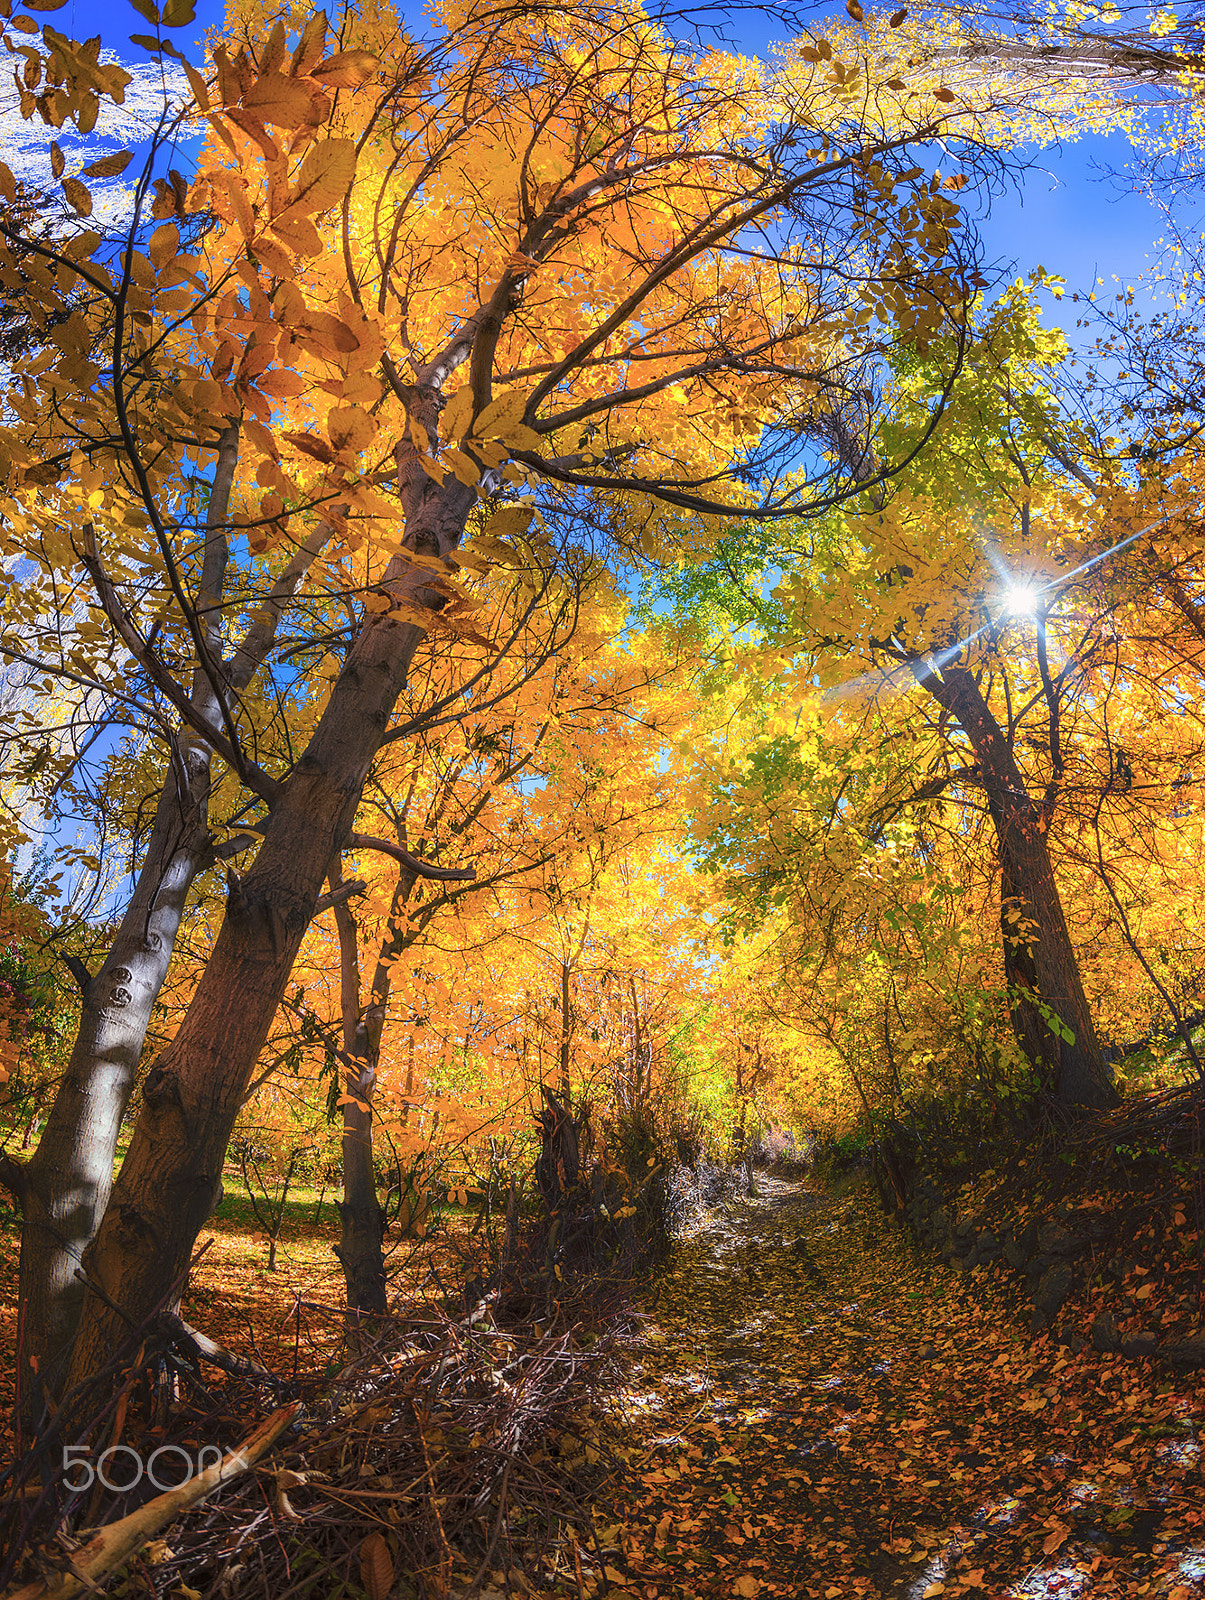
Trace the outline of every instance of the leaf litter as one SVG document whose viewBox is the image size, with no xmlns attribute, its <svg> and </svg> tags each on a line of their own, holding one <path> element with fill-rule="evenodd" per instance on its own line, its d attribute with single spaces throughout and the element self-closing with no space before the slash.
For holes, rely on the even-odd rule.
<svg viewBox="0 0 1205 1600">
<path fill-rule="evenodd" d="M 807 1596 L 825 1600 L 861 1595 L 923 1600 L 965 1595 L 995 1600 L 1128 1596 L 1186 1600 L 1205 1594 L 1205 1494 L 1202 1490 L 1200 1380 L 1116 1356 L 1060 1349 L 1049 1335 L 1029 1338 L 1005 1275 L 977 1272 L 973 1281 L 943 1266 L 883 1217 L 872 1193 L 832 1195 L 762 1176 L 758 1198 L 728 1207 L 679 1250 L 646 1298 L 648 1323 L 616 1405 L 626 1418 L 628 1464 L 603 1491 L 596 1511 L 603 1570 L 586 1567 L 581 1591 L 601 1596 Z"/>
</svg>

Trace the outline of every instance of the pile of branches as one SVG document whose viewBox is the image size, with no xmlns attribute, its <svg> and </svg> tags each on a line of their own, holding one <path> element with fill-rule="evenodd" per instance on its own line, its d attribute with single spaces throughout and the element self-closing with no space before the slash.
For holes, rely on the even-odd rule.
<svg viewBox="0 0 1205 1600">
<path fill-rule="evenodd" d="M 542 1146 L 534 1168 L 542 1212 L 521 1235 L 500 1274 L 501 1294 L 510 1313 L 522 1319 L 543 1318 L 570 1297 L 596 1318 L 614 1317 L 632 1283 L 668 1250 L 671 1239 L 671 1202 L 666 1160 L 651 1140 L 611 1153 L 606 1133 L 596 1134 L 588 1102 L 575 1105 L 541 1085 L 543 1104 L 536 1118 Z"/>
<path fill-rule="evenodd" d="M 32 1543 L 6 1599 L 76 1594 L 121 1570 L 124 1596 L 204 1595 L 206 1600 L 317 1597 L 361 1589 L 373 1600 L 461 1600 L 500 1585 L 588 1581 L 601 1564 L 588 1508 L 608 1461 L 593 1396 L 612 1379 L 613 1348 L 605 1338 L 582 1350 L 566 1317 L 542 1330 L 500 1327 L 488 1302 L 457 1322 L 436 1313 L 386 1324 L 333 1381 L 292 1383 L 293 1399 L 263 1426 L 276 1428 L 275 1451 L 178 1520 L 183 1489 L 159 1495 L 143 1486 L 74 1508 L 103 1533 L 90 1542 L 73 1531 L 69 1494 Z M 169 1428 L 147 1437 L 127 1426 L 123 1438 L 151 1450 L 168 1442 L 194 1458 L 205 1443 L 227 1449 L 245 1439 L 252 1418 L 280 1405 L 281 1389 L 230 1374 L 210 1390 L 211 1407 L 177 1406 Z M 100 1572 L 95 1551 L 105 1537 L 128 1553 Z"/>
</svg>

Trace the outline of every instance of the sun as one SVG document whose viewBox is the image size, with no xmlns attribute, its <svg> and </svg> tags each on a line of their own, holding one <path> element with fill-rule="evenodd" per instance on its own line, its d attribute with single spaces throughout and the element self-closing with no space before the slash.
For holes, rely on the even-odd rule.
<svg viewBox="0 0 1205 1600">
<path fill-rule="evenodd" d="M 1011 583 L 1004 595 L 1004 608 L 1007 615 L 1018 618 L 1026 617 L 1031 618 L 1035 615 L 1039 601 L 1038 591 L 1032 583 Z"/>
</svg>

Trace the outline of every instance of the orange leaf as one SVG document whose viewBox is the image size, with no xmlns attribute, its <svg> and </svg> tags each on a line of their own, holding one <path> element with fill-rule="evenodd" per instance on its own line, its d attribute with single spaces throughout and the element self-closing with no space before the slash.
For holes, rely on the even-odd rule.
<svg viewBox="0 0 1205 1600">
<path fill-rule="evenodd" d="M 378 425 L 369 413 L 357 406 L 333 407 L 327 418 L 327 430 L 332 444 L 336 450 L 358 452 L 366 448 L 376 434 Z"/>
<path fill-rule="evenodd" d="M 276 368 L 260 374 L 257 380 L 257 387 L 265 394 L 274 399 L 287 399 L 295 397 L 303 393 L 307 385 L 305 380 L 297 373 L 289 369 Z"/>
<path fill-rule="evenodd" d="M 307 311 L 299 315 L 291 331 L 296 339 L 305 347 L 314 349 L 315 353 L 328 358 L 335 355 L 348 354 L 358 349 L 358 340 L 353 330 L 339 318 L 328 313 Z"/>
<path fill-rule="evenodd" d="M 334 453 L 326 441 L 310 434 L 285 430 L 280 436 L 295 449 L 325 464 L 334 460 Z"/>
<path fill-rule="evenodd" d="M 85 217 L 91 214 L 93 206 L 92 197 L 85 185 L 76 178 L 63 178 L 61 186 L 65 197 L 78 216 Z"/>
<path fill-rule="evenodd" d="M 298 254 L 309 257 L 316 256 L 322 253 L 324 246 L 317 229 L 308 217 L 298 215 L 276 220 L 271 225 L 273 233 Z"/>
<path fill-rule="evenodd" d="M 378 1531 L 365 1537 L 360 1550 L 360 1565 L 361 1581 L 371 1600 L 385 1600 L 394 1580 L 394 1563 L 386 1540 Z"/>
</svg>

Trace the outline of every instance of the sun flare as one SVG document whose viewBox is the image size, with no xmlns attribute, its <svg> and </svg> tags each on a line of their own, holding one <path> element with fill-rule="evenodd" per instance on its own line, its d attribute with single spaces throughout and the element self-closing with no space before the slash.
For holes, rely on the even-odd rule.
<svg viewBox="0 0 1205 1600">
<path fill-rule="evenodd" d="M 1033 617 L 1036 612 L 1038 604 L 1038 591 L 1034 585 L 1026 583 L 1014 583 L 1009 586 L 1004 597 L 1004 608 L 1007 615 L 1016 618 Z"/>
</svg>

